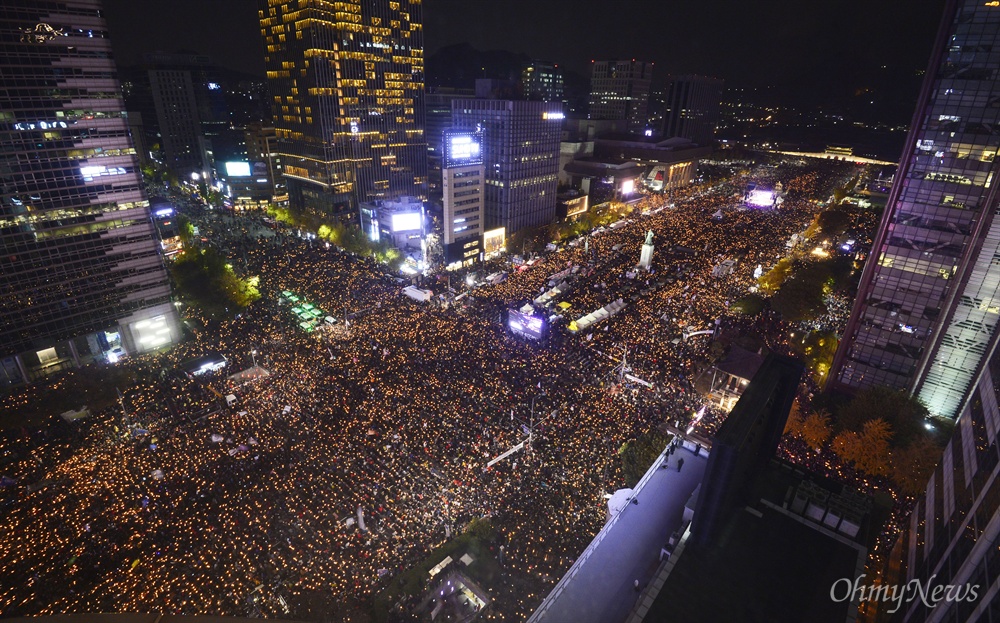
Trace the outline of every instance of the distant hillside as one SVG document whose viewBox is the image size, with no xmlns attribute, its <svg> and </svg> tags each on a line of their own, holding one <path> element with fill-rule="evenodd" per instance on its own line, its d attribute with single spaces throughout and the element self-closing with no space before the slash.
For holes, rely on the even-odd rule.
<svg viewBox="0 0 1000 623">
<path fill-rule="evenodd" d="M 501 50 L 480 51 L 466 43 L 443 47 L 426 59 L 426 82 L 428 86 L 460 88 L 473 88 L 477 78 L 507 79 L 518 79 L 524 65 L 531 60 L 529 56 Z"/>
</svg>

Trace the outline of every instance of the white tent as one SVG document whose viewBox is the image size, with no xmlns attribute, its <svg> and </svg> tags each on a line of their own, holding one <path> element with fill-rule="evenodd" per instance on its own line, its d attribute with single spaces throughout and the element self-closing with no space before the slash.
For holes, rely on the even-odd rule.
<svg viewBox="0 0 1000 623">
<path fill-rule="evenodd" d="M 227 377 L 228 379 L 243 383 L 255 380 L 269 376 L 270 372 L 264 368 L 256 365 L 235 373 Z"/>
<path fill-rule="evenodd" d="M 419 302 L 427 302 L 432 298 L 433 294 L 430 290 L 422 290 L 413 286 L 408 286 L 402 289 L 402 293 L 412 299 Z"/>
</svg>

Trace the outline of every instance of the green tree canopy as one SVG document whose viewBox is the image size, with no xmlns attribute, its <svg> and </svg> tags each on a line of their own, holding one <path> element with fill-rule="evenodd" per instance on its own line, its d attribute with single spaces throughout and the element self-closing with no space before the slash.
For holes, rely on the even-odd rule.
<svg viewBox="0 0 1000 623">
<path fill-rule="evenodd" d="M 212 316 L 221 316 L 238 311 L 259 298 L 260 294 L 257 288 L 259 280 L 256 276 L 245 279 L 238 277 L 222 255 L 212 247 L 185 252 L 171 265 L 171 273 L 181 297 Z"/>
<path fill-rule="evenodd" d="M 664 449 L 670 441 L 672 437 L 653 430 L 623 445 L 619 452 L 626 484 L 629 487 L 634 487 Z"/>
<path fill-rule="evenodd" d="M 884 419 L 893 430 L 893 447 L 905 447 L 925 434 L 923 426 L 928 413 L 927 408 L 916 398 L 910 396 L 904 391 L 895 390 L 884 386 L 876 386 L 859 391 L 848 404 L 843 406 L 837 416 L 837 427 L 841 430 L 861 431 L 866 423 L 877 418 Z"/>
<path fill-rule="evenodd" d="M 176 217 L 176 222 L 178 227 L 179 235 L 184 246 L 189 247 L 192 243 L 194 239 L 194 227 L 188 216 L 181 214 Z"/>
<path fill-rule="evenodd" d="M 845 210 L 841 208 L 836 208 L 822 211 L 817 220 L 824 236 L 835 237 L 839 236 L 844 233 L 851 223 L 851 215 Z"/>
</svg>

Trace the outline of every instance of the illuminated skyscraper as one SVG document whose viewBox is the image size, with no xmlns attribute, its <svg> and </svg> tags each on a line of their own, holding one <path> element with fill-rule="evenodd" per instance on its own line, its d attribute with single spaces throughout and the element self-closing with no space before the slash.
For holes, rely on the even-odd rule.
<svg viewBox="0 0 1000 623">
<path fill-rule="evenodd" d="M 589 115 L 591 119 L 626 119 L 629 132 L 641 132 L 645 130 L 653 63 L 631 60 L 633 61 L 599 61 L 593 63 L 591 78 L 591 92 L 589 106 Z"/>
<path fill-rule="evenodd" d="M 291 207 L 353 219 L 360 203 L 408 196 L 425 199 L 427 182 L 427 148 L 424 135 L 423 105 L 424 79 L 421 0 L 260 0 L 259 16 L 265 48 L 265 60 L 278 144 Z"/>
<path fill-rule="evenodd" d="M 34 0 L 5 0 L 0 13 L 0 156 L 0 386 L 28 381 L 58 370 L 96 360 L 113 360 L 125 353 L 143 353 L 168 343 L 180 335 L 166 270 L 163 265 L 126 117 L 100 0 L 72 0 L 41 3 Z"/>
<path fill-rule="evenodd" d="M 441 141 L 443 189 L 443 240 L 446 264 L 468 264 L 478 260 L 483 249 L 484 219 L 484 170 L 481 132 L 444 130 Z"/>
<path fill-rule="evenodd" d="M 858 296 L 830 375 L 835 387 L 858 388 L 881 385 L 909 390 L 925 402 L 933 414 L 954 418 L 959 414 L 977 373 L 997 339 L 997 323 L 1000 316 L 1000 227 L 997 170 L 1000 135 L 995 130 L 1000 124 L 1000 8 L 994 2 L 951 1 L 933 53 L 895 180 L 860 283 Z"/>
<path fill-rule="evenodd" d="M 979 373 L 978 381 L 962 407 L 949 443 L 909 516 L 903 520 L 901 533 L 890 553 L 883 584 L 901 586 L 917 580 L 929 592 L 937 586 L 977 586 L 976 599 L 946 600 L 929 607 L 917 599 L 902 604 L 894 614 L 876 620 L 890 622 L 921 623 L 935 621 L 964 623 L 1000 621 L 1000 441 L 997 436 L 1000 429 L 1000 351 L 996 351 Z M 893 607 L 889 602 L 882 604 L 883 611 Z"/>
</svg>

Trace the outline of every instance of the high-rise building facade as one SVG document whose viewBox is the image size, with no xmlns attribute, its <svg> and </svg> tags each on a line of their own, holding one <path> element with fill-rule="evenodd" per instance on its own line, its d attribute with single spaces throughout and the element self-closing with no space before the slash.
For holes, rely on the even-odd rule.
<svg viewBox="0 0 1000 623">
<path fill-rule="evenodd" d="M 71 0 L 40 3 L 33 0 L 6 0 L 0 8 L 0 127 L 0 335 L 0 385 L 30 381 L 54 371 L 95 360 L 114 360 L 124 353 L 139 354 L 167 344 L 180 336 L 167 273 L 161 255 L 129 130 L 100 0 Z"/>
<path fill-rule="evenodd" d="M 182 179 L 212 180 L 214 164 L 210 158 L 208 142 L 202 131 L 191 72 L 182 68 L 155 68 L 148 71 L 150 90 L 155 108 L 165 165 Z"/>
<path fill-rule="evenodd" d="M 881 621 L 920 623 L 935 621 L 954 623 L 1000 623 L 1000 446 L 997 439 L 1000 426 L 1000 350 L 994 352 L 961 410 L 951 438 L 922 495 L 902 525 L 902 530 L 889 556 L 885 584 L 902 586 L 916 580 L 929 593 L 937 586 L 976 586 L 977 599 L 945 600 L 930 609 L 919 598 L 905 603 L 894 613 L 887 613 Z M 882 610 L 893 607 L 887 603 Z"/>
<path fill-rule="evenodd" d="M 671 76 L 667 82 L 662 113 L 664 138 L 681 137 L 692 141 L 701 146 L 709 146 L 714 144 L 714 135 L 720 119 L 720 104 L 724 85 L 724 81 L 714 78 L 695 75 Z"/>
<path fill-rule="evenodd" d="M 563 102 L 565 98 L 563 73 L 556 64 L 540 61 L 532 61 L 523 68 L 521 76 L 521 89 L 526 99 L 554 102 Z"/>
<path fill-rule="evenodd" d="M 425 94 L 425 135 L 427 140 L 428 156 L 428 197 L 432 204 L 438 205 L 442 199 L 442 164 L 443 154 L 441 150 L 444 131 L 452 127 L 451 101 L 455 99 L 466 99 L 474 96 L 474 89 L 459 89 L 438 87 L 428 90 Z"/>
<path fill-rule="evenodd" d="M 447 130 L 443 134 L 440 148 L 443 154 L 442 168 L 443 180 L 443 244 L 446 265 L 465 265 L 477 261 L 481 255 L 485 221 L 484 202 L 484 170 L 482 148 L 482 132 Z"/>
<path fill-rule="evenodd" d="M 452 116 L 455 129 L 481 130 L 483 138 L 483 160 L 485 167 L 485 230 L 504 227 L 508 236 L 522 229 L 546 225 L 554 221 L 556 213 L 561 125 L 564 116 L 561 103 L 517 100 L 485 99 L 459 99 L 452 102 Z"/>
<path fill-rule="evenodd" d="M 361 203 L 405 197 L 427 198 L 427 149 L 424 133 L 424 71 L 421 0 L 260 0 L 259 16 L 276 131 L 291 207 L 352 219 Z"/>
<path fill-rule="evenodd" d="M 282 167 L 279 154 L 275 150 L 277 142 L 274 128 L 259 122 L 252 122 L 246 126 L 244 132 L 247 160 L 252 170 L 260 164 L 266 165 L 267 176 L 271 189 L 271 200 L 280 203 L 287 200 L 284 178 L 280 175 Z"/>
<path fill-rule="evenodd" d="M 641 132 L 646 128 L 648 100 L 652 76 L 653 63 L 631 60 L 633 61 L 599 61 L 592 63 L 591 84 L 591 91 L 589 103 L 589 115 L 591 119 L 622 119 L 627 121 L 629 132 Z"/>
<path fill-rule="evenodd" d="M 992 130 L 1000 124 L 1000 79 L 1000 9 L 991 3 L 952 0 L 937 40 L 895 180 L 859 286 L 859 292 L 831 372 L 833 386 L 849 389 L 880 385 L 906 389 L 924 401 L 934 415 L 955 418 L 979 368 L 996 337 L 1000 305 L 1000 219 L 996 218 L 1000 205 L 995 177 L 1000 136 Z"/>
<path fill-rule="evenodd" d="M 146 144 L 151 147 L 158 144 L 162 162 L 182 180 L 191 180 L 191 174 L 196 173 L 199 179 L 212 181 L 218 163 L 236 159 L 242 150 L 242 139 L 239 132 L 233 130 L 220 71 L 212 64 L 209 57 L 197 54 L 156 52 L 143 54 L 141 66 L 124 69 L 121 76 L 127 111 L 141 113 Z M 139 139 L 132 133 L 138 147 Z"/>
</svg>

